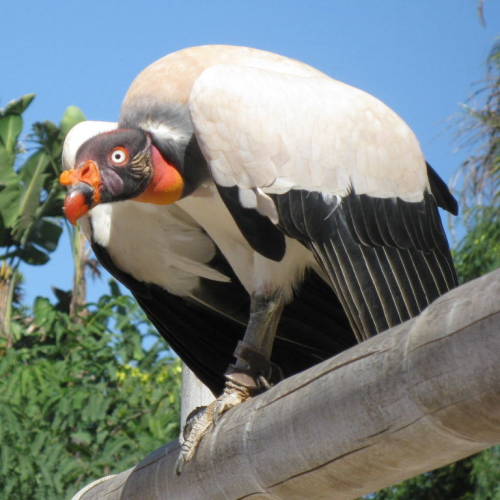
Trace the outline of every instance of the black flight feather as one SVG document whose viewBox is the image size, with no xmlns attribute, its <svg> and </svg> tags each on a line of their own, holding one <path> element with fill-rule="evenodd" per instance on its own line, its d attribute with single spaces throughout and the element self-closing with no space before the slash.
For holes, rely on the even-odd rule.
<svg viewBox="0 0 500 500">
<path fill-rule="evenodd" d="M 279 217 L 279 226 L 287 236 L 296 238 L 311 250 L 329 278 L 333 289 L 340 300 L 359 341 L 369 337 L 416 315 L 437 297 L 458 284 L 448 245 L 438 212 L 434 191 L 439 195 L 437 201 L 451 211 L 456 209 L 453 197 L 433 170 L 430 175 L 434 193 L 425 193 L 422 202 L 407 202 L 397 198 L 378 198 L 353 192 L 342 198 L 329 196 L 322 193 L 293 190 L 281 195 L 273 195 Z"/>
</svg>

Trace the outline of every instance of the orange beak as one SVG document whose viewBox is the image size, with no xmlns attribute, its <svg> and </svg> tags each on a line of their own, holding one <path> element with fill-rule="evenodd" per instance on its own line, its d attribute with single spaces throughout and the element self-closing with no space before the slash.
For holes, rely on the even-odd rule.
<svg viewBox="0 0 500 500">
<path fill-rule="evenodd" d="M 69 193 L 66 197 L 64 205 L 64 211 L 66 216 L 71 223 L 75 225 L 78 219 L 87 213 L 91 208 L 99 203 L 101 199 L 102 179 L 97 165 L 94 161 L 90 160 L 83 164 L 80 168 L 63 171 L 59 179 L 61 184 L 70 187 Z"/>
</svg>

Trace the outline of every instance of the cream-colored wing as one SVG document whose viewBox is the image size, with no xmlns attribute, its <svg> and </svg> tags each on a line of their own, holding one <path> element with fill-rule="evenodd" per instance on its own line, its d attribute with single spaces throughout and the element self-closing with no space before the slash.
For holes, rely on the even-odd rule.
<svg viewBox="0 0 500 500">
<path fill-rule="evenodd" d="M 189 107 L 197 139 L 217 184 L 226 187 L 237 185 L 241 190 L 261 190 L 266 193 L 281 194 L 295 188 L 342 196 L 352 189 L 357 193 L 380 197 L 397 196 L 407 201 L 420 201 L 428 184 L 425 161 L 415 135 L 401 118 L 384 104 L 365 92 L 329 78 L 303 77 L 255 68 L 232 65 L 218 65 L 205 70 L 195 82 L 189 100 Z M 239 192 L 243 199 L 246 195 L 251 201 L 252 195 Z"/>
</svg>

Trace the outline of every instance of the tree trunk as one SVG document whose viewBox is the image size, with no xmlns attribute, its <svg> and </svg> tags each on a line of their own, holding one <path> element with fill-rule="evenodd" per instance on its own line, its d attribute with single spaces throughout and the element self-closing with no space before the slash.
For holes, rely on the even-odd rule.
<svg viewBox="0 0 500 500">
<path fill-rule="evenodd" d="M 9 348 L 12 346 L 13 340 L 11 333 L 10 324 L 13 297 L 17 279 L 16 271 L 5 261 L 3 261 L 0 270 L 0 336 L 6 339 L 6 347 Z"/>
<path fill-rule="evenodd" d="M 85 274 L 87 258 L 87 240 L 80 228 L 76 226 L 74 234 L 73 245 L 74 271 L 73 287 L 70 305 L 70 316 L 74 317 L 78 311 L 82 309 L 86 303 L 87 295 L 86 279 Z"/>
<path fill-rule="evenodd" d="M 210 390 L 202 383 L 186 365 L 183 365 L 182 379 L 181 412 L 181 433 L 186 422 L 187 416 L 197 407 L 202 406 L 206 406 L 214 400 L 214 397 Z"/>
</svg>

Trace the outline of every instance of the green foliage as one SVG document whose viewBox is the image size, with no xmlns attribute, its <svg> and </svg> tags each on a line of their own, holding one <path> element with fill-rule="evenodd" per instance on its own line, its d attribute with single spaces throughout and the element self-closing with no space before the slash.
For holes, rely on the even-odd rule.
<svg viewBox="0 0 500 500">
<path fill-rule="evenodd" d="M 145 336 L 151 333 L 143 315 L 132 298 L 121 296 L 117 283 L 111 282 L 109 295 L 102 296 L 96 304 L 75 309 L 74 292 L 55 290 L 58 301 L 55 305 L 43 297 L 38 297 L 31 308 L 11 306 L 15 285 L 19 280 L 17 268 L 21 262 L 37 265 L 44 265 L 58 244 L 62 229 L 62 204 L 64 193 L 58 182 L 63 139 L 73 125 L 84 119 L 83 113 L 75 106 L 67 108 L 59 127 L 51 122 L 35 123 L 30 138 L 33 145 L 28 154 L 19 140 L 23 127 L 23 114 L 35 96 L 29 95 L 10 103 L 0 114 L 0 250 L 3 263 L 0 269 L 0 290 L 7 299 L 0 308 L 0 497 L 11 499 L 42 498 L 67 498 L 92 480 L 114 472 L 120 472 L 137 463 L 151 451 L 178 436 L 180 362 L 166 356 L 164 342 L 156 341 L 148 350 L 144 346 Z M 74 260 L 80 266 L 85 262 L 82 251 Z M 79 239 L 78 233 L 72 230 L 72 241 Z"/>
<path fill-rule="evenodd" d="M 453 253 L 455 263 L 461 282 L 465 282 L 475 278 L 500 267 L 500 208 L 492 206 L 490 207 L 479 207 L 474 210 L 474 216 L 475 222 Z"/>
<path fill-rule="evenodd" d="M 474 497 L 474 500 L 500 500 L 500 446 L 496 446 L 484 451 L 472 459 L 472 476 L 476 485 Z"/>
<path fill-rule="evenodd" d="M 470 493 L 473 489 L 473 481 L 471 477 L 472 466 L 470 461 L 460 461 L 446 467 L 432 471 L 410 479 L 398 485 L 384 489 L 379 492 L 373 497 L 377 500 L 471 500 L 476 498 Z"/>
<path fill-rule="evenodd" d="M 11 321 L 16 340 L 10 349 L 0 343 L 0 487 L 2 498 L 16 499 L 37 498 L 66 498 L 92 480 L 111 473 L 120 472 L 136 464 L 152 450 L 177 437 L 178 433 L 180 363 L 162 353 L 164 344 L 158 341 L 149 349 L 144 349 L 145 320 L 132 298 L 120 295 L 116 287 L 112 287 L 110 295 L 103 295 L 98 302 L 71 319 L 63 304 L 54 305 L 46 298 L 38 297 L 31 310 L 16 312 Z"/>
<path fill-rule="evenodd" d="M 379 500 L 500 500 L 500 446 L 496 446 L 473 456 L 450 465 L 407 480 L 397 485 L 387 488 L 369 496 L 370 499 Z"/>
<path fill-rule="evenodd" d="M 2 258 L 7 259 L 15 269 L 20 261 L 35 265 L 44 265 L 49 259 L 49 255 L 57 246 L 62 230 L 61 223 L 63 191 L 58 182 L 60 159 L 64 136 L 73 125 L 84 119 L 83 113 L 74 106 L 68 108 L 63 116 L 60 127 L 49 121 L 34 124 L 31 139 L 35 145 L 27 159 L 24 150 L 19 141 L 23 128 L 23 113 L 34 99 L 34 94 L 29 94 L 9 103 L 6 108 L 0 111 L 0 247 L 4 248 Z"/>
</svg>

